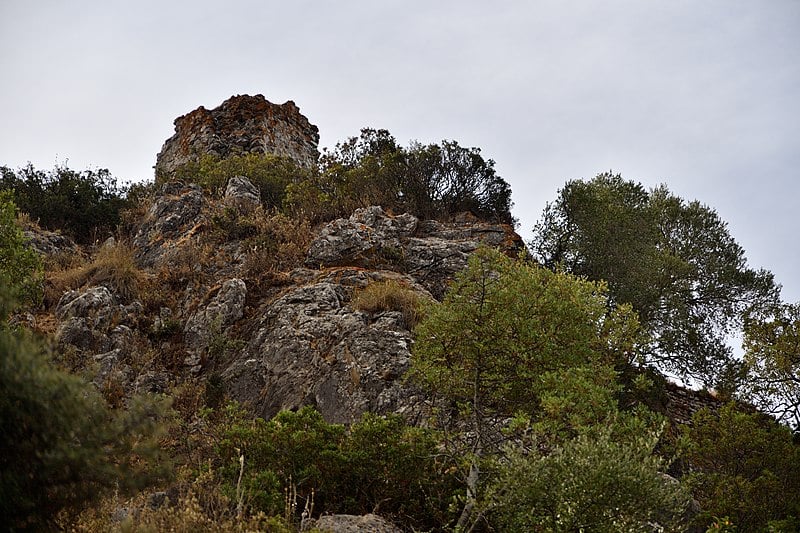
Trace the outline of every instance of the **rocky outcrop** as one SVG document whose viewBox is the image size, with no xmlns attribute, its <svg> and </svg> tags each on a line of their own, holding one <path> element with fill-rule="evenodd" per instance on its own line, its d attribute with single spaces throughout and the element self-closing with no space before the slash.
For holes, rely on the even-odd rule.
<svg viewBox="0 0 800 533">
<path fill-rule="evenodd" d="M 260 416 L 271 417 L 282 409 L 295 409 L 308 404 L 315 405 L 327 421 L 348 423 L 359 419 L 364 412 L 404 414 L 409 420 L 417 417 L 423 408 L 421 397 L 401 379 L 408 367 L 412 337 L 399 311 L 387 311 L 373 316 L 353 308 L 350 304 L 354 291 L 373 281 L 399 278 L 424 297 L 431 298 L 424 289 L 407 277 L 391 272 L 345 268 L 326 271 L 310 281 L 290 287 L 279 297 L 262 307 L 246 350 L 223 374 L 231 396 L 252 405 Z M 308 272 L 295 272 L 295 276 L 301 280 Z"/>
<path fill-rule="evenodd" d="M 289 157 L 301 166 L 314 166 L 319 156 L 318 148 L 319 134 L 317 127 L 311 124 L 292 100 L 280 105 L 270 103 L 261 95 L 243 95 L 231 97 L 216 108 L 208 110 L 203 106 L 174 120 L 175 134 L 166 140 L 157 158 L 155 167 L 157 176 L 168 177 L 179 167 L 198 159 L 200 155 L 209 154 L 222 158 L 249 153 L 261 153 Z"/>
<path fill-rule="evenodd" d="M 23 234 L 30 247 L 40 254 L 48 256 L 52 256 L 60 254 L 81 254 L 80 250 L 76 244 L 71 239 L 58 233 L 40 228 L 34 224 L 24 227 Z"/>
<path fill-rule="evenodd" d="M 466 267 L 469 256 L 481 245 L 493 246 L 511 255 L 516 255 L 525 248 L 523 242 L 510 225 L 471 221 L 444 223 L 432 220 L 421 221 L 409 213 L 393 217 L 385 213 L 381 207 L 374 206 L 357 210 L 349 219 L 338 219 L 324 226 L 310 246 L 306 263 L 310 267 L 321 267 L 345 265 L 376 269 L 385 269 L 407 273 L 424 286 L 438 298 L 442 298 L 448 283 L 455 274 Z"/>
<path fill-rule="evenodd" d="M 259 189 L 252 184 L 245 176 L 234 176 L 227 183 L 224 195 L 224 200 L 225 204 L 241 213 L 249 213 L 261 206 L 261 197 Z"/>
<path fill-rule="evenodd" d="M 177 182 L 170 182 L 163 185 L 144 219 L 140 224 L 133 238 L 132 242 L 137 260 L 142 267 L 153 267 L 161 260 L 173 255 L 177 248 L 186 243 L 200 226 L 203 220 L 201 212 L 205 202 L 202 190 L 198 185 L 187 185 Z"/>
</svg>

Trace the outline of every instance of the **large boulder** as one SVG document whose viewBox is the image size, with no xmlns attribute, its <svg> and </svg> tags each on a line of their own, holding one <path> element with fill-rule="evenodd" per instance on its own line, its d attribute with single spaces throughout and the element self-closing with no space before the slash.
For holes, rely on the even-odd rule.
<svg viewBox="0 0 800 533">
<path fill-rule="evenodd" d="M 289 157 L 299 165 L 309 167 L 315 165 L 319 156 L 318 148 L 319 136 L 318 128 L 311 124 L 292 100 L 280 105 L 270 103 L 261 95 L 241 95 L 231 97 L 216 108 L 209 110 L 202 106 L 191 112 L 174 120 L 175 134 L 166 140 L 157 158 L 155 167 L 157 176 L 168 177 L 177 169 L 190 162 L 195 161 L 203 154 L 210 154 L 222 158 L 249 153 L 261 153 Z"/>
</svg>

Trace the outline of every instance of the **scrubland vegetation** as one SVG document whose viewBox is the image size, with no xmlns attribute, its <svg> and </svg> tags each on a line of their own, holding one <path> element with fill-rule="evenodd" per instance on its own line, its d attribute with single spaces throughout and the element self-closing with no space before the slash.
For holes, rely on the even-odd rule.
<svg viewBox="0 0 800 533">
<path fill-rule="evenodd" d="M 175 384 L 166 395 L 139 395 L 125 402 L 91 381 L 91 369 L 57 350 L 42 327 L 32 333 L 19 318 L 26 311 L 50 312 L 63 292 L 90 284 L 110 284 L 125 303 L 140 301 L 146 314 L 173 306 L 179 289 L 214 266 L 214 248 L 241 242 L 251 299 L 258 299 L 286 282 L 286 272 L 302 264 L 315 226 L 369 205 L 446 221 L 467 210 L 480 219 L 512 224 L 510 188 L 477 149 L 451 142 L 401 147 L 387 131 L 367 129 L 323 155 L 318 169 L 302 169 L 282 158 L 249 154 L 221 160 L 206 155 L 172 176 L 159 176 L 155 183 L 121 188 L 107 171 L 2 169 L 0 199 L 0 527 L 5 530 L 150 531 L 298 531 L 322 513 L 379 514 L 408 531 L 652 531 L 655 523 L 665 531 L 797 531 L 800 527 L 800 314 L 798 304 L 783 302 L 771 272 L 749 268 L 743 251 L 712 207 L 677 197 L 664 186 L 651 190 L 612 173 L 566 183 L 534 228 L 529 255 L 512 258 L 485 247 L 474 253 L 441 302 L 422 297 L 402 281 L 376 281 L 354 292 L 352 307 L 369 315 L 398 310 L 415 338 L 407 381 L 426 394 L 433 415 L 422 424 L 369 414 L 350 426 L 328 423 L 311 406 L 263 420 L 227 397 L 219 374 L 213 372 Z M 171 178 L 198 183 L 214 198 L 233 175 L 246 175 L 260 191 L 263 206 L 248 214 L 216 206 L 206 237 L 169 266 L 146 272 L 137 267 L 128 232 L 148 209 L 157 186 Z M 717 411 L 699 410 L 690 425 L 678 426 L 656 408 L 662 371 L 708 386 L 729 403 Z M 34 224 L 69 235 L 91 254 L 42 259 L 28 247 L 20 226 Z M 139 354 L 174 371 L 173 340 L 181 337 L 181 326 L 166 317 L 152 322 L 151 340 L 165 351 Z M 735 331 L 744 334 L 745 359 L 735 357 L 726 339 Z M 241 341 L 215 337 L 215 357 L 222 358 Z M 170 505 L 149 505 L 147 494 L 166 491 Z M 99 247 L 112 234 L 118 246 Z"/>
</svg>

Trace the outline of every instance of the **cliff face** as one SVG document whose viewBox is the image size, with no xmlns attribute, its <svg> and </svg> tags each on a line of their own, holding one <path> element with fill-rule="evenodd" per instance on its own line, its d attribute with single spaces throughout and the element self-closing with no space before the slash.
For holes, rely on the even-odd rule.
<svg viewBox="0 0 800 533">
<path fill-rule="evenodd" d="M 175 134 L 166 141 L 156 159 L 156 176 L 167 176 L 180 166 L 197 159 L 205 153 L 224 158 L 237 154 L 262 153 L 289 157 L 302 166 L 311 166 L 315 164 L 319 155 L 318 149 L 319 135 L 318 128 L 311 124 L 292 100 L 280 105 L 270 103 L 261 95 L 243 95 L 231 97 L 216 108 L 209 110 L 202 106 L 174 120 Z"/>
</svg>

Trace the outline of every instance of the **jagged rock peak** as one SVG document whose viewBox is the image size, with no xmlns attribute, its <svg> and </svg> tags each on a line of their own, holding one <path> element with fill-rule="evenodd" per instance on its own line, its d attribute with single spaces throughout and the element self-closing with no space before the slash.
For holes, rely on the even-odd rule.
<svg viewBox="0 0 800 533">
<path fill-rule="evenodd" d="M 156 160 L 156 176 L 168 176 L 176 169 L 204 154 L 211 154 L 222 158 L 245 153 L 264 153 L 289 157 L 302 166 L 313 166 L 318 158 L 319 131 L 301 112 L 292 100 L 280 105 L 271 103 L 262 95 L 237 95 L 230 98 L 214 109 L 209 110 L 202 106 L 187 114 L 175 119 L 175 134 L 166 140 Z"/>
</svg>

